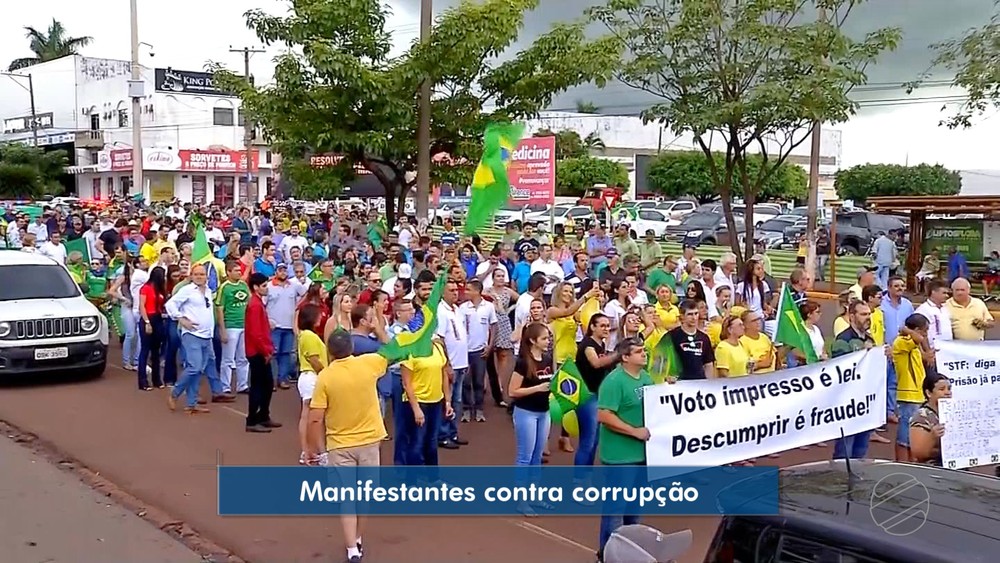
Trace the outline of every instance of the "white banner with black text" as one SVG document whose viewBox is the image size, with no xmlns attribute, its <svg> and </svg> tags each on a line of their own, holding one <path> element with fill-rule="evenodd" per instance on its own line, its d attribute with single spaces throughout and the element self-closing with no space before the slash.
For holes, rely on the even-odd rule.
<svg viewBox="0 0 1000 563">
<path fill-rule="evenodd" d="M 718 466 L 780 452 L 874 429 L 884 424 L 886 417 L 886 357 L 883 347 L 854 353 L 827 361 L 771 373 L 737 378 L 689 381 L 651 386 L 644 389 L 644 417 L 651 437 L 646 446 L 647 464 L 651 466 Z"/>
<path fill-rule="evenodd" d="M 1000 381 L 1000 347 L 991 342 L 937 341 L 936 363 L 939 373 L 950 378 L 952 385 L 952 399 L 939 401 L 939 417 L 946 430 L 941 440 L 943 466 L 952 470 L 1000 463 Z"/>
</svg>

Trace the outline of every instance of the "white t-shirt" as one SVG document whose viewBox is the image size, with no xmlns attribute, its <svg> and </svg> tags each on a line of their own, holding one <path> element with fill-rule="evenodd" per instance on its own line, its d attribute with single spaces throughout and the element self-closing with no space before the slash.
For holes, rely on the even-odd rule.
<svg viewBox="0 0 1000 563">
<path fill-rule="evenodd" d="M 825 342 L 821 331 L 819 327 L 815 325 L 807 328 L 817 358 L 822 357 L 825 347 Z"/>
<path fill-rule="evenodd" d="M 66 265 L 67 256 L 67 252 L 63 244 L 55 244 L 49 241 L 47 241 L 40 245 L 38 249 L 39 253 L 44 255 L 52 259 L 62 265 Z"/>
<path fill-rule="evenodd" d="M 530 307 L 535 298 L 529 293 L 524 293 L 518 297 L 515 309 L 515 327 L 522 325 L 530 318 Z"/>
<path fill-rule="evenodd" d="M 483 299 L 477 307 L 470 301 L 463 303 L 460 307 L 460 314 L 466 318 L 468 333 L 468 349 L 470 353 L 482 350 L 488 345 L 490 327 L 498 322 L 495 305 Z"/>
<path fill-rule="evenodd" d="M 297 388 L 300 395 L 300 399 L 303 401 L 311 400 L 318 380 L 318 375 L 312 371 L 304 371 L 299 374 L 299 378 L 297 384 Z"/>
<path fill-rule="evenodd" d="M 556 261 L 552 260 L 547 261 L 540 259 L 531 264 L 530 273 L 533 274 L 540 271 L 548 277 L 554 277 L 561 281 L 565 278 L 565 273 L 562 267 Z M 543 291 L 545 295 L 550 295 L 558 282 L 548 282 L 545 286 Z"/>
<path fill-rule="evenodd" d="M 715 290 L 721 285 L 716 281 L 714 287 L 709 288 L 702 278 L 697 280 L 701 285 L 704 291 L 706 299 L 706 304 L 708 308 L 710 317 L 716 315 L 718 298 Z"/>
<path fill-rule="evenodd" d="M 98 247 L 100 232 L 94 232 L 93 230 L 89 230 L 83 234 L 83 237 L 87 242 L 91 260 L 98 258 L 102 256 L 102 248 Z"/>
<path fill-rule="evenodd" d="M 148 271 L 138 269 L 134 269 L 131 274 L 129 291 L 131 296 L 133 305 L 132 306 L 133 313 L 139 315 L 140 305 L 139 293 L 142 286 L 148 281 L 149 275 Z"/>
<path fill-rule="evenodd" d="M 398 235 L 398 241 L 400 245 L 404 248 L 409 249 L 410 247 L 411 240 L 413 237 L 413 232 L 408 228 L 401 228 Z"/>
<path fill-rule="evenodd" d="M 608 302 L 604 309 L 603 313 L 611 319 L 612 328 L 607 341 L 607 350 L 614 351 L 617 346 L 622 327 L 623 320 L 627 310 L 621 304 L 617 298 Z"/>
<path fill-rule="evenodd" d="M 495 266 L 488 260 L 478 265 L 476 272 L 477 276 L 481 275 L 493 269 L 499 268 L 503 273 L 504 278 L 509 284 L 509 274 L 506 267 L 499 263 Z M 482 281 L 484 291 L 492 289 L 494 284 L 493 275 L 487 275 Z"/>
<path fill-rule="evenodd" d="M 637 290 L 635 296 L 630 296 L 631 304 L 637 306 L 645 306 L 649 304 L 648 295 L 645 290 Z"/>
<path fill-rule="evenodd" d="M 743 298 L 747 309 L 754 312 L 763 313 L 763 302 L 764 296 L 761 295 L 756 286 L 752 286 L 745 296 L 744 293 L 744 282 L 740 282 L 736 287 L 735 292 L 736 296 Z M 770 292 L 770 288 L 766 282 L 762 282 L 765 295 Z"/>
<path fill-rule="evenodd" d="M 952 323 L 950 312 L 947 307 L 938 307 L 929 301 L 926 301 L 915 310 L 915 312 L 927 318 L 929 322 L 928 331 L 928 338 L 930 346 L 934 348 L 936 342 L 940 340 L 944 340 L 948 341 L 953 340 Z"/>
<path fill-rule="evenodd" d="M 469 337 L 467 329 L 467 320 L 465 314 L 458 306 L 453 306 L 441 301 L 437 311 L 438 317 L 437 334 L 443 338 L 451 367 L 455 369 L 463 369 L 468 368 Z"/>
</svg>

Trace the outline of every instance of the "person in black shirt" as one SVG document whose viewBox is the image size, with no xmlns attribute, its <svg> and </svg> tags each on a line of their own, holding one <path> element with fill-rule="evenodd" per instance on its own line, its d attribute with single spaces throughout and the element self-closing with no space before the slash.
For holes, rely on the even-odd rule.
<svg viewBox="0 0 1000 563">
<path fill-rule="evenodd" d="M 522 236 L 514 245 L 514 250 L 518 253 L 519 258 L 523 259 L 525 255 L 526 250 L 530 247 L 537 249 L 540 247 L 539 241 L 533 237 L 534 223 L 524 223 L 522 230 Z"/>
<path fill-rule="evenodd" d="M 513 401 L 513 421 L 516 445 L 516 465 L 520 467 L 541 466 L 543 454 L 550 430 L 549 399 L 551 381 L 554 375 L 554 362 L 552 354 L 547 351 L 552 341 L 547 328 L 543 323 L 530 323 L 523 331 L 518 356 L 510 382 L 508 392 Z M 533 507 L 552 509 L 551 505 L 542 502 L 533 504 L 519 503 L 518 510 L 527 515 L 535 515 Z M 518 475 L 518 481 L 524 485 L 537 480 L 538 474 L 527 473 Z"/>
<path fill-rule="evenodd" d="M 585 252 L 580 251 L 574 255 L 574 261 L 575 269 L 565 281 L 572 285 L 578 299 L 590 291 L 593 284 L 588 272 L 590 264 L 589 255 Z"/>
<path fill-rule="evenodd" d="M 619 360 L 617 353 L 608 353 L 607 348 L 607 341 L 610 335 L 611 321 L 605 314 L 597 313 L 590 318 L 583 340 L 579 343 L 575 363 L 591 395 L 590 399 L 578 407 L 576 411 L 579 431 L 579 445 L 573 463 L 580 468 L 594 465 L 597 449 L 598 428 L 597 415 L 597 392 L 604 379 L 616 365 Z M 575 472 L 575 480 L 583 480 L 590 472 L 586 470 L 578 468 Z"/>
<path fill-rule="evenodd" d="M 680 380 L 697 380 L 716 377 L 714 365 L 715 360 L 714 351 L 709 337 L 703 332 L 698 329 L 699 317 L 698 302 L 689 299 L 681 303 L 680 309 L 681 315 L 681 325 L 667 333 L 670 338 L 678 354 L 681 366 Z"/>
<path fill-rule="evenodd" d="M 835 358 L 875 347 L 875 342 L 869 332 L 871 325 L 871 309 L 864 301 L 852 301 L 848 307 L 848 315 L 849 327 L 836 335 L 835 339 L 831 346 L 831 357 Z M 833 459 L 863 459 L 867 457 L 872 431 L 870 430 L 836 439 L 834 444 Z"/>
<path fill-rule="evenodd" d="M 599 278 L 599 282 L 602 288 L 606 290 L 617 282 L 621 282 L 625 280 L 626 271 L 620 267 L 620 259 L 615 248 L 613 246 L 606 251 L 607 263 L 607 267 L 600 272 Z"/>
</svg>

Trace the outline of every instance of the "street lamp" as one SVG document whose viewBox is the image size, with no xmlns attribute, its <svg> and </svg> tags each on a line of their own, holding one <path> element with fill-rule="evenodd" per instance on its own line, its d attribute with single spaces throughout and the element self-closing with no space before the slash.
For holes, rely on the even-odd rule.
<svg viewBox="0 0 1000 563">
<path fill-rule="evenodd" d="M 33 144 L 36 149 L 38 146 L 38 122 L 36 112 L 35 99 L 34 95 L 32 75 L 6 72 L 0 72 L 0 75 L 8 76 L 14 82 L 29 93 L 31 110 L 31 125 L 33 137 Z M 14 78 L 27 78 L 28 86 L 26 87 Z"/>
</svg>

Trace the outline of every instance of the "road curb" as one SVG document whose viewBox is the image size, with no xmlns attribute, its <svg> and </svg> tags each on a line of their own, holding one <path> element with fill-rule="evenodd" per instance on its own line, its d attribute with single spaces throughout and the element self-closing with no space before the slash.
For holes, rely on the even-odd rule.
<svg viewBox="0 0 1000 563">
<path fill-rule="evenodd" d="M 159 529 L 202 557 L 204 561 L 212 563 L 248 563 L 232 552 L 205 538 L 181 520 L 172 517 L 158 508 L 152 506 L 122 489 L 79 461 L 65 454 L 53 444 L 6 421 L 0 420 L 0 430 L 16 443 L 48 461 L 61 470 L 71 473 L 88 486 Z"/>
</svg>

